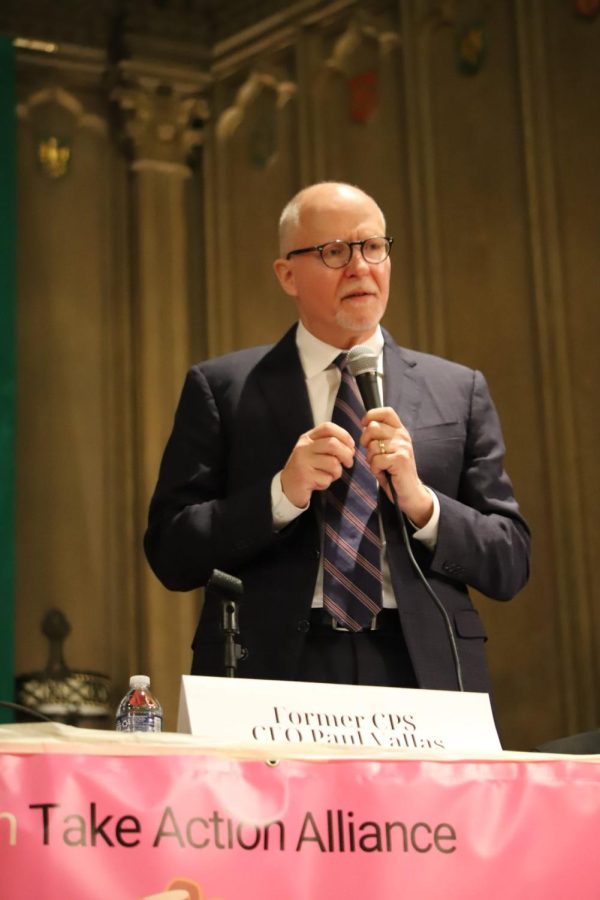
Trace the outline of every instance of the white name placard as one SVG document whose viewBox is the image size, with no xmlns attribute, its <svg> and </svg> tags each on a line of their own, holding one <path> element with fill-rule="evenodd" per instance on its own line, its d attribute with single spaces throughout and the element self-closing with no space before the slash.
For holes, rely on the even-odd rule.
<svg viewBox="0 0 600 900">
<path fill-rule="evenodd" d="M 209 746 L 249 746 L 253 747 L 284 746 L 299 750 L 314 745 L 372 750 L 419 751 L 498 752 L 501 748 L 487 694 L 476 693 L 246 679 L 221 678 L 183 675 L 180 697 L 178 731 L 196 736 Z"/>
</svg>

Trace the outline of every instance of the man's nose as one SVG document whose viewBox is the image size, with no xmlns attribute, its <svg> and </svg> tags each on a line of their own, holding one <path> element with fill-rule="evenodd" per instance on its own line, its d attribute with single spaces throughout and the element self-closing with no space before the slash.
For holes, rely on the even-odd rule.
<svg viewBox="0 0 600 900">
<path fill-rule="evenodd" d="M 362 253 L 362 249 L 360 245 L 351 245 L 351 257 L 346 267 L 346 271 L 352 273 L 360 272 L 368 270 L 368 265 Z"/>
</svg>

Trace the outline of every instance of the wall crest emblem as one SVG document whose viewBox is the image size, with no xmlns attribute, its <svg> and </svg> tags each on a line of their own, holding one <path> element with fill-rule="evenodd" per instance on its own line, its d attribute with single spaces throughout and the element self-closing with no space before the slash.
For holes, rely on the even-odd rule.
<svg viewBox="0 0 600 900">
<path fill-rule="evenodd" d="M 368 70 L 349 78 L 350 116 L 353 121 L 359 124 L 366 124 L 373 117 L 378 105 L 378 76 L 376 70 Z"/>
<path fill-rule="evenodd" d="M 66 141 L 54 135 L 52 136 L 44 137 L 39 140 L 37 148 L 37 159 L 42 172 L 49 178 L 57 180 L 63 177 L 67 174 L 71 158 L 71 145 Z"/>
</svg>

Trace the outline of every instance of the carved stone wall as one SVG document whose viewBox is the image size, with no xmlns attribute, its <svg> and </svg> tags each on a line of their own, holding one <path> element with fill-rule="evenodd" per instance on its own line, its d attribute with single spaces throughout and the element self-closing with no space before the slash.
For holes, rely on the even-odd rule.
<svg viewBox="0 0 600 900">
<path fill-rule="evenodd" d="M 52 3 L 4 4 L 0 30 L 69 43 L 50 56 L 23 49 L 19 69 L 21 230 L 19 356 L 18 669 L 39 666 L 41 649 L 34 625 L 45 606 L 60 605 L 73 620 L 75 663 L 108 671 L 120 685 L 134 668 L 149 668 L 174 726 L 179 673 L 188 669 L 197 601 L 163 592 L 145 566 L 140 547 L 145 509 L 184 371 L 195 358 L 277 338 L 295 316 L 272 276 L 278 212 L 294 191 L 317 178 L 340 178 L 360 183 L 379 200 L 394 238 L 392 296 L 385 323 L 400 341 L 483 369 L 504 422 L 510 473 L 534 534 L 533 580 L 519 598 L 507 606 L 476 598 L 491 636 L 488 646 L 505 742 L 525 749 L 550 738 L 598 726 L 600 698 L 598 587 L 590 575 L 600 542 L 596 511 L 600 487 L 596 453 L 600 437 L 594 401 L 600 385 L 597 350 L 600 210 L 600 123 L 594 105 L 599 92 L 600 18 L 576 13 L 574 3 L 530 4 L 523 0 L 378 0 L 374 2 L 264 2 L 96 4 L 94 16 L 59 23 Z M 47 166 L 61 166 L 70 147 L 67 176 L 52 179 L 41 169 L 40 146 Z"/>
<path fill-rule="evenodd" d="M 19 238 L 17 494 L 17 671 L 40 669 L 46 661 L 46 645 L 38 629 L 46 609 L 59 606 L 71 621 L 76 642 L 70 640 L 66 655 L 72 666 L 112 673 L 127 672 L 132 662 L 120 635 L 131 623 L 129 611 L 134 600 L 132 538 L 130 358 L 131 322 L 127 280 L 129 217 L 125 200 L 126 168 L 110 134 L 108 100 L 97 90 L 101 67 L 87 61 L 67 78 L 60 67 L 19 69 Z"/>
</svg>

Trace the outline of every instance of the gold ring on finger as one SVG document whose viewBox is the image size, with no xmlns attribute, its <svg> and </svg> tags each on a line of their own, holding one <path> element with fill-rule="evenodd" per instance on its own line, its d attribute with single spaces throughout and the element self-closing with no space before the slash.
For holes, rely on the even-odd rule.
<svg viewBox="0 0 600 900">
<path fill-rule="evenodd" d="M 386 445 L 385 446 L 385 441 L 381 440 L 378 441 L 379 449 L 381 454 L 387 454 Z"/>
</svg>

